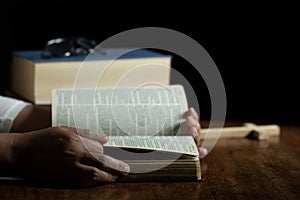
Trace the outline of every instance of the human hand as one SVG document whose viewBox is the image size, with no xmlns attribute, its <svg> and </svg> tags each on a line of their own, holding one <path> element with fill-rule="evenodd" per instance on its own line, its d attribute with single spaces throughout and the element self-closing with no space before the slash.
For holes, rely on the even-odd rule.
<svg viewBox="0 0 300 200">
<path fill-rule="evenodd" d="M 102 145 L 108 141 L 108 137 L 101 136 L 86 129 L 79 129 L 68 127 L 53 127 L 22 134 L 19 134 L 14 143 L 13 154 L 14 165 L 18 173 L 26 179 L 41 182 L 48 184 L 53 184 L 56 186 L 91 186 L 101 182 L 108 182 L 115 181 L 119 175 L 125 175 L 129 173 L 130 169 L 128 164 L 104 154 Z"/>
<path fill-rule="evenodd" d="M 201 147 L 200 132 L 201 134 L 201 126 L 199 121 L 199 117 L 197 113 L 193 107 L 190 107 L 184 114 L 183 116 L 185 120 L 183 124 L 181 126 L 181 133 L 185 135 L 192 135 L 198 148 L 198 151 L 200 155 L 200 157 L 203 157 L 207 155 L 207 149 Z"/>
</svg>

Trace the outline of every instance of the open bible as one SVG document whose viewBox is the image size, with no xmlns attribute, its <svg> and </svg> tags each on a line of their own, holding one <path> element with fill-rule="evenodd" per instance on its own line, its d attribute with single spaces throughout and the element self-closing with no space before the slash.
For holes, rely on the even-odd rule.
<svg viewBox="0 0 300 200">
<path fill-rule="evenodd" d="M 188 110 L 186 95 L 183 86 L 179 85 L 158 86 L 153 85 L 142 87 L 136 87 L 96 88 L 92 89 L 82 88 L 63 88 L 52 90 L 52 126 L 67 126 L 88 129 L 99 134 L 104 134 L 110 137 L 108 143 L 104 144 L 104 153 L 113 157 L 124 161 L 129 164 L 131 170 L 130 174 L 120 178 L 116 181 L 125 182 L 154 181 L 197 181 L 201 179 L 200 161 L 197 148 L 193 138 L 184 134 L 182 126 L 184 122 L 183 114 Z"/>
</svg>

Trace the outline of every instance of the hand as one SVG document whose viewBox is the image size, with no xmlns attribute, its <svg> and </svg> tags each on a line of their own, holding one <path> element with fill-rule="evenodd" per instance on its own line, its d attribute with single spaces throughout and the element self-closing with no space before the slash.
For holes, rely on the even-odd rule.
<svg viewBox="0 0 300 200">
<path fill-rule="evenodd" d="M 52 127 L 37 131 L 21 134 L 16 138 L 14 145 L 14 166 L 16 166 L 16 171 L 21 173 L 20 175 L 30 180 L 46 183 L 53 184 L 57 186 L 89 186 L 97 184 L 99 182 L 108 182 L 115 181 L 119 175 L 124 175 L 128 174 L 130 170 L 128 164 L 104 154 L 102 145 L 108 141 L 108 137 L 101 136 L 86 129 L 78 129 L 67 127 Z"/>
<path fill-rule="evenodd" d="M 185 112 L 183 116 L 185 120 L 181 127 L 181 133 L 185 135 L 189 135 L 193 136 L 194 139 L 199 151 L 200 157 L 203 157 L 207 155 L 207 151 L 205 148 L 201 147 L 201 142 L 200 138 L 201 126 L 199 121 L 199 117 L 197 113 L 193 107 L 191 107 Z"/>
</svg>

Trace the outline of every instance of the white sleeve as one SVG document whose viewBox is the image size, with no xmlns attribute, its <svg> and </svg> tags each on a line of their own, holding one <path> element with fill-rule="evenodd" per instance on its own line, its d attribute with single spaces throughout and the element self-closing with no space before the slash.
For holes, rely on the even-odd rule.
<svg viewBox="0 0 300 200">
<path fill-rule="evenodd" d="M 0 133 L 6 133 L 10 132 L 13 122 L 18 115 L 24 107 L 30 104 L 31 103 L 29 103 L 19 100 L 7 97 L 0 96 Z"/>
</svg>

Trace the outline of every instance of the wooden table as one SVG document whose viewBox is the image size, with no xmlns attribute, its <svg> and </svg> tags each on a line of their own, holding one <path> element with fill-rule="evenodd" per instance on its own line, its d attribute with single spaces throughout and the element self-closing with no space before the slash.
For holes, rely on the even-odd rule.
<svg viewBox="0 0 300 200">
<path fill-rule="evenodd" d="M 203 180 L 199 182 L 154 183 L 112 183 L 88 188 L 78 189 L 61 189 L 27 185 L 9 181 L 0 181 L 0 199 L 54 199 L 58 200 L 65 199 L 78 199 L 83 200 L 87 199 L 91 200 L 96 199 L 180 199 L 286 199 L 300 199 L 300 127 L 293 125 L 289 125 L 279 124 L 281 128 L 281 135 L 277 138 L 272 138 L 268 141 L 261 141 L 246 139 L 219 139 L 215 147 L 202 161 L 202 170 Z"/>
</svg>

